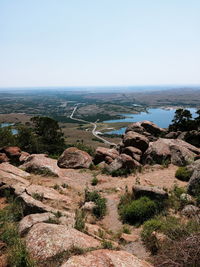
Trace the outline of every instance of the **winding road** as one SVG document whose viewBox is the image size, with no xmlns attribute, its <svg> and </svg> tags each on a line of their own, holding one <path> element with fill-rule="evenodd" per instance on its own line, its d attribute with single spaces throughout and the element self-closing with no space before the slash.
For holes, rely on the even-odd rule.
<svg viewBox="0 0 200 267">
<path fill-rule="evenodd" d="M 82 122 L 90 124 L 94 127 L 93 128 L 92 132 L 93 136 L 94 136 L 105 143 L 106 144 L 110 145 L 111 146 L 116 146 L 116 144 L 114 143 L 112 143 L 108 141 L 102 137 L 99 136 L 96 130 L 97 126 L 96 122 L 92 123 L 94 122 L 90 122 L 85 120 L 74 118 L 74 113 L 75 113 L 77 109 L 79 104 L 77 104 L 74 108 L 70 116 L 70 119 L 80 122 Z"/>
</svg>

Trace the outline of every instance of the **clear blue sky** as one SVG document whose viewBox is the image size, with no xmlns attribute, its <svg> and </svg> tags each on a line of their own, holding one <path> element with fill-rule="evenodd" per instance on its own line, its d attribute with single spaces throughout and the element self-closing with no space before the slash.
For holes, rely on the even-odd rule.
<svg viewBox="0 0 200 267">
<path fill-rule="evenodd" d="M 0 0 L 0 87 L 41 86 L 57 86 L 120 85 L 200 84 L 200 0 Z"/>
</svg>

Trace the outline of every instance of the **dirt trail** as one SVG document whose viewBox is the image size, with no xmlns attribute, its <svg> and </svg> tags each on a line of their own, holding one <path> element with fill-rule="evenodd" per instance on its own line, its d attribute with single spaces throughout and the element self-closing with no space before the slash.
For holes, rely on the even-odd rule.
<svg viewBox="0 0 200 267">
<path fill-rule="evenodd" d="M 108 195 L 106 196 L 107 202 L 107 213 L 103 220 L 101 222 L 105 229 L 110 230 L 114 232 L 118 231 L 123 228 L 121 227 L 123 226 L 120 220 L 119 219 L 118 210 L 117 206 L 118 208 L 119 199 L 116 195 L 112 194 L 113 195 Z"/>
</svg>

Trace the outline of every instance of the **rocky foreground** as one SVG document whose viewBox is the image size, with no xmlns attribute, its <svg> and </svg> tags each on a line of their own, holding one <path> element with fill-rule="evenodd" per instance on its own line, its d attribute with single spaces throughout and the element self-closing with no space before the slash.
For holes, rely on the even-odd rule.
<svg viewBox="0 0 200 267">
<path fill-rule="evenodd" d="M 18 233 L 25 243 L 29 253 L 38 266 L 59 266 L 66 267 L 70 266 L 119 267 L 143 267 L 152 266 L 150 256 L 142 244 L 138 230 L 130 226 L 130 234 L 120 232 L 123 226 L 117 212 L 117 206 L 120 198 L 127 188 L 133 192 L 136 198 L 143 196 L 151 196 L 162 201 L 169 197 L 166 188 L 170 189 L 175 184 L 187 187 L 187 197 L 192 197 L 195 191 L 200 185 L 200 149 L 180 139 L 168 138 L 166 131 L 149 122 L 145 122 L 132 124 L 127 129 L 120 144 L 113 148 L 98 147 L 94 158 L 77 148 L 69 148 L 65 150 L 58 160 L 52 159 L 44 154 L 36 154 L 30 155 L 16 147 L 5 147 L 0 150 L 0 195 L 7 206 L 5 198 L 8 194 L 19 200 L 23 207 L 23 215 L 18 224 Z M 84 199 L 85 190 L 93 191 L 94 187 L 107 201 L 107 213 L 102 217 L 97 219 L 92 212 L 96 203 Z M 191 172 L 191 177 L 188 183 L 174 178 L 178 166 L 186 166 Z M 77 211 L 84 211 L 85 228 L 81 230 L 77 227 Z M 127 178 L 111 176 L 120 170 L 131 170 Z M 0 252 L 0 266 L 7 266 L 7 252 Z M 182 213 L 186 217 L 191 215 L 195 208 L 185 207 Z M 94 177 L 98 179 L 98 184 L 92 186 L 91 181 Z M 195 215 L 199 213 L 200 208 L 196 207 Z M 103 174 L 106 170 L 107 175 Z"/>
</svg>

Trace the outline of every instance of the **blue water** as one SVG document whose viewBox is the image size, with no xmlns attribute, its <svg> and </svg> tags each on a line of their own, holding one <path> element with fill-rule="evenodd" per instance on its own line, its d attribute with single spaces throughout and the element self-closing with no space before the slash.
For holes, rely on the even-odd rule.
<svg viewBox="0 0 200 267">
<path fill-rule="evenodd" d="M 0 126 L 0 128 L 6 127 L 14 125 L 14 123 L 1 123 Z M 12 134 L 14 135 L 18 133 L 18 130 L 14 129 L 11 129 Z"/>
<path fill-rule="evenodd" d="M 112 120 L 104 121 L 105 123 L 124 122 L 136 122 L 146 120 L 153 122 L 159 126 L 159 127 L 166 128 L 170 125 L 174 116 L 176 110 L 174 109 L 170 109 L 168 110 L 159 108 L 155 108 L 153 109 L 149 109 L 148 112 L 142 112 L 139 114 L 120 114 L 126 117 L 123 119 Z M 106 132 L 108 134 L 122 134 L 124 133 L 126 128 L 120 128 L 122 129 Z M 194 117 L 197 115 L 195 114 L 196 110 L 195 108 L 187 108 L 187 110 L 189 110 L 193 116 Z"/>
</svg>

